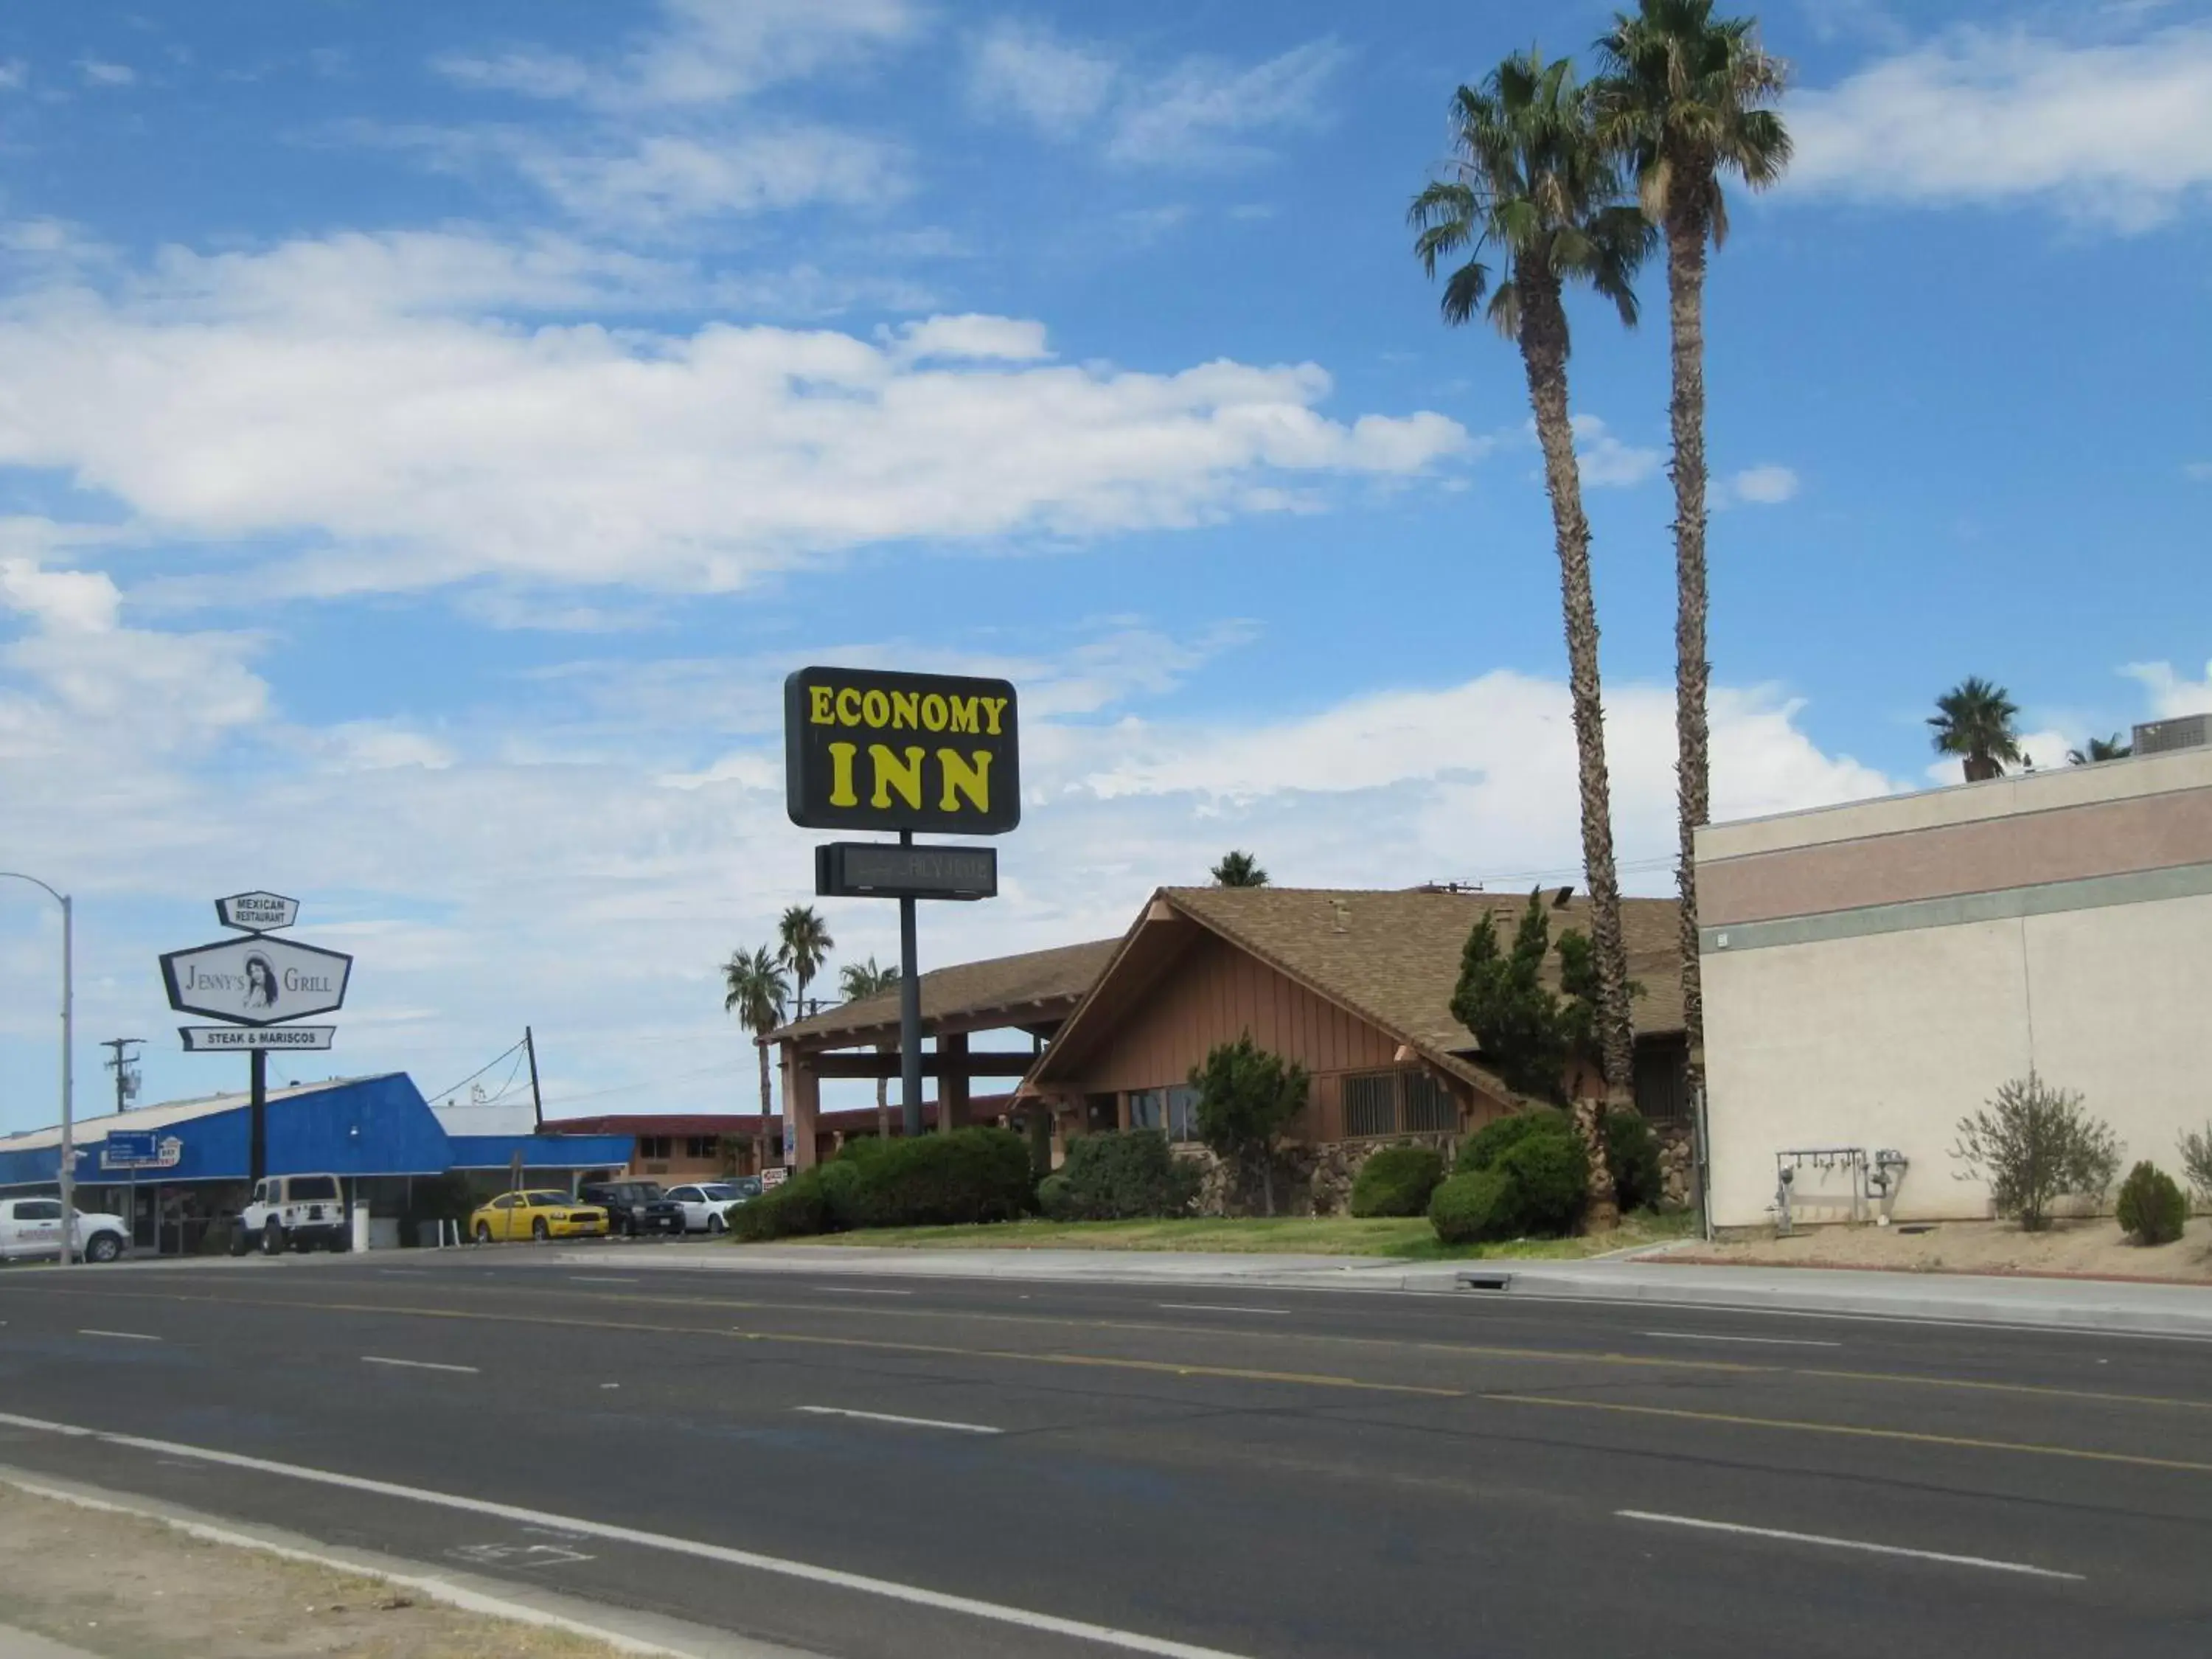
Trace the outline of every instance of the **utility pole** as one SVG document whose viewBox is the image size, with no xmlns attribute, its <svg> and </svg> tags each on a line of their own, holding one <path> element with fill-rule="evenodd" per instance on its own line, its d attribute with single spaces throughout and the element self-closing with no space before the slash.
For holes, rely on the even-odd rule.
<svg viewBox="0 0 2212 1659">
<path fill-rule="evenodd" d="M 116 1073 L 116 1111 L 119 1115 L 128 1110 L 128 1101 L 136 1096 L 137 1079 L 131 1066 L 136 1056 L 125 1051 L 129 1048 L 143 1047 L 143 1039 L 112 1039 L 105 1041 L 99 1045 L 112 1051 L 112 1058 L 105 1064 Z"/>
<path fill-rule="evenodd" d="M 544 1123 L 538 1070 L 532 1027 L 526 1025 L 525 1046 L 528 1059 L 532 1095 L 534 1123 L 536 1129 L 542 1130 Z"/>
<path fill-rule="evenodd" d="M 0 871 L 0 878 L 23 880 L 42 890 L 59 905 L 62 921 L 62 953 L 59 1146 L 58 1151 L 58 1183 L 63 1212 L 60 1262 L 66 1267 L 76 1261 L 75 1159 L 73 1122 L 73 1052 L 74 1033 L 73 966 L 73 899 L 40 878 L 18 872 Z"/>
</svg>

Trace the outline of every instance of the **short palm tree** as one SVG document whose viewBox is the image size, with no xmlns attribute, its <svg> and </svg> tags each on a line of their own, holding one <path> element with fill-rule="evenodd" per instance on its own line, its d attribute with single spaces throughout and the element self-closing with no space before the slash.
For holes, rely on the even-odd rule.
<svg viewBox="0 0 2212 1659">
<path fill-rule="evenodd" d="M 737 1012 L 741 1024 L 753 1034 L 759 1059 L 760 1116 L 757 1144 L 757 1171 L 768 1168 L 767 1123 L 772 1109 L 770 1074 L 767 1036 L 781 1024 L 791 989 L 777 956 L 765 945 L 750 952 L 735 951 L 723 966 L 726 988 L 725 1011 Z"/>
<path fill-rule="evenodd" d="M 1467 256 L 1446 279 L 1442 304 L 1447 322 L 1463 325 L 1479 310 L 1520 349 L 1545 468 L 1559 558 L 1579 778 L 1584 865 L 1601 991 L 1600 1031 L 1610 1107 L 1631 1103 L 1633 1049 L 1610 808 L 1589 539 L 1569 410 L 1567 285 L 1585 283 L 1612 303 L 1625 326 L 1638 320 L 1632 276 L 1655 244 L 1655 231 L 1627 198 L 1620 167 L 1597 136 L 1592 100 L 1566 60 L 1546 64 L 1534 52 L 1509 56 L 1478 89 L 1461 86 L 1450 106 L 1455 158 L 1451 177 L 1430 185 L 1411 205 L 1416 253 L 1431 276 L 1443 256 Z M 1592 1224 L 1604 1228 L 1618 1218 L 1603 1153 L 1603 1120 L 1584 1115 L 1593 1156 Z M 1481 256 L 1495 247 L 1505 268 L 1495 274 Z"/>
<path fill-rule="evenodd" d="M 1232 849 L 1223 857 L 1209 872 L 1216 886 L 1233 888 L 1264 887 L 1269 884 L 1269 873 L 1258 864 L 1253 855 L 1243 851 Z"/>
<path fill-rule="evenodd" d="M 1601 136 L 1632 167 L 1645 216 L 1661 228 L 1668 255 L 1672 365 L 1671 426 L 1677 585 L 1678 876 L 1684 1018 L 1693 1088 L 1702 1070 L 1702 1004 L 1693 834 L 1709 817 L 1706 503 L 1708 476 L 1705 447 L 1704 307 L 1707 247 L 1723 244 L 1729 226 L 1721 176 L 1731 174 L 1755 191 L 1777 181 L 1790 156 L 1791 139 L 1771 105 L 1784 88 L 1786 67 L 1759 47 L 1753 18 L 1713 18 L 1711 0 L 1643 0 L 1636 15 L 1620 14 L 1596 46 L 1606 71 L 1595 86 Z"/>
<path fill-rule="evenodd" d="M 840 990 L 846 1002 L 854 1002 L 881 994 L 897 986 L 901 971 L 896 965 L 879 968 L 872 955 L 864 963 L 848 963 L 839 972 Z M 886 1077 L 878 1076 L 876 1082 L 878 1138 L 887 1141 L 890 1134 Z M 890 1052 L 887 1045 L 877 1044 L 876 1052 L 880 1054 Z"/>
<path fill-rule="evenodd" d="M 823 919 L 811 907 L 793 905 L 785 910 L 779 923 L 780 959 L 796 980 L 795 1017 L 805 1018 L 810 1013 L 806 995 L 808 986 L 823 965 L 835 945 Z"/>
<path fill-rule="evenodd" d="M 2002 776 L 2005 763 L 2021 763 L 2023 758 L 2018 744 L 2015 723 L 2019 710 L 2002 687 L 1972 676 L 1937 699 L 1938 714 L 1928 719 L 1936 751 L 1961 757 L 1966 781 L 1980 781 Z"/>
<path fill-rule="evenodd" d="M 2067 758 L 2069 765 L 2078 766 L 2101 763 L 2130 757 L 2133 752 L 2132 744 L 2117 732 L 2109 739 L 2093 737 L 2087 740 L 2086 748 L 2069 750 Z"/>
</svg>

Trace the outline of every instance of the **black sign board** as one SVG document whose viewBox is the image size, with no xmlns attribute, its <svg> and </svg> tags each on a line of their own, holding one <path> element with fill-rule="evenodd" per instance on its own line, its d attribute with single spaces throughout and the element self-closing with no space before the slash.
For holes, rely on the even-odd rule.
<svg viewBox="0 0 2212 1659">
<path fill-rule="evenodd" d="M 859 896 L 970 900 L 997 896 L 996 848 L 942 845 L 911 845 L 843 842 L 823 844 L 816 848 L 817 894 L 824 896 Z"/>
<path fill-rule="evenodd" d="M 785 682 L 787 814 L 795 824 L 814 828 L 997 835 L 1014 830 L 1020 816 L 1017 704 L 1014 687 L 1005 680 L 811 666 L 792 673 Z"/>
</svg>

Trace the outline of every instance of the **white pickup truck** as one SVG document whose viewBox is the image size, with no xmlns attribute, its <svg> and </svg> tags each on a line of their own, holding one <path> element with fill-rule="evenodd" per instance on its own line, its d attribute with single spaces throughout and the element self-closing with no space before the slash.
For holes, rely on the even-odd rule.
<svg viewBox="0 0 2212 1659">
<path fill-rule="evenodd" d="M 18 1260 L 61 1256 L 63 1206 L 58 1198 L 20 1198 L 0 1200 L 0 1259 Z M 75 1223 L 76 1250 L 82 1260 L 106 1263 L 119 1258 L 129 1246 L 124 1218 L 112 1214 L 76 1212 Z"/>
</svg>

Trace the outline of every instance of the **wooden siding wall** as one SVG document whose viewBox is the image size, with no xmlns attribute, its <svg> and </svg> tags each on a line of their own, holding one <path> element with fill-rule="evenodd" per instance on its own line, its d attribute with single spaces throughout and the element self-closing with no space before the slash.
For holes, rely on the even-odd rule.
<svg viewBox="0 0 2212 1659">
<path fill-rule="evenodd" d="M 1232 1041 L 1249 1031 L 1255 1043 L 1304 1066 L 1316 1079 L 1314 1103 L 1295 1131 L 1304 1138 L 1330 1139 L 1342 1136 L 1338 1074 L 1392 1068 L 1397 1043 L 1382 1031 L 1316 995 L 1256 959 L 1210 934 L 1201 939 L 1142 1004 L 1122 1019 L 1085 1068 L 1079 1086 L 1085 1093 L 1163 1088 L 1183 1084 L 1215 1043 Z"/>
</svg>

